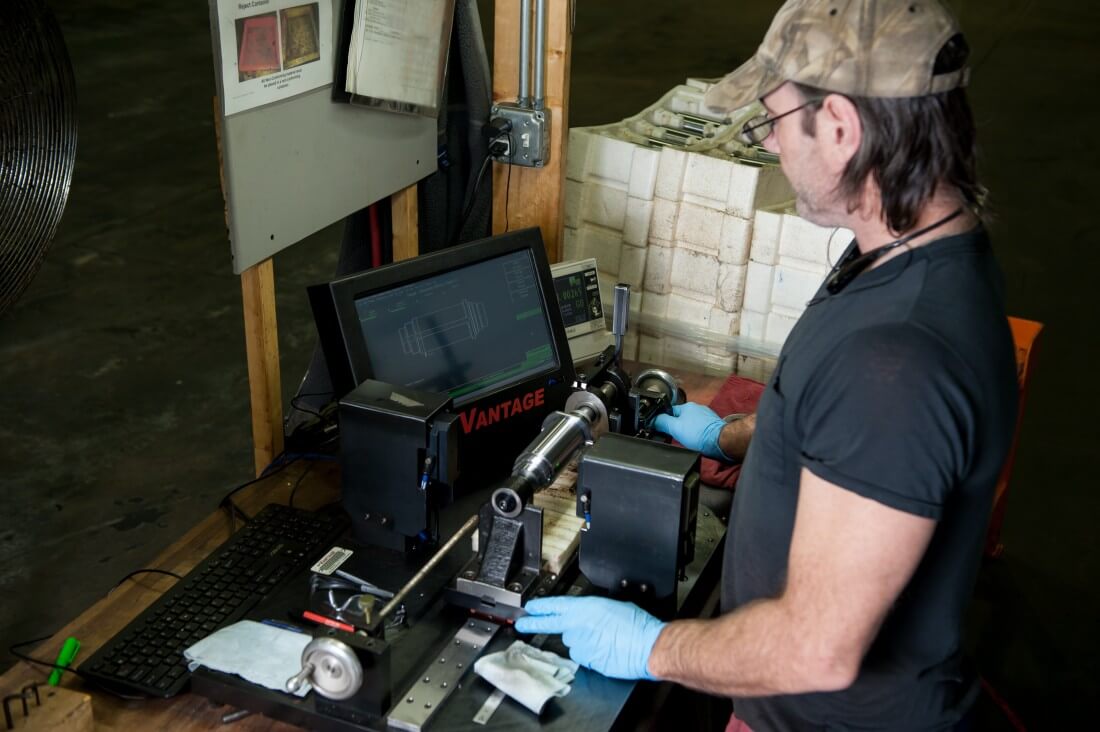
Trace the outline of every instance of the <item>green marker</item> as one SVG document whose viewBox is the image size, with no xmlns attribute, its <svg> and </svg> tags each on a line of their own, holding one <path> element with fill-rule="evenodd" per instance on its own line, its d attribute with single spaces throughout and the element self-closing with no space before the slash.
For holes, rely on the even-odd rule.
<svg viewBox="0 0 1100 732">
<path fill-rule="evenodd" d="M 81 644 L 75 637 L 68 637 L 64 643 L 56 659 L 55 666 L 69 666 L 77 654 Z M 59 684 L 63 671 L 59 668 L 55 668 L 51 673 L 48 679 L 48 685 L 55 686 Z"/>
</svg>

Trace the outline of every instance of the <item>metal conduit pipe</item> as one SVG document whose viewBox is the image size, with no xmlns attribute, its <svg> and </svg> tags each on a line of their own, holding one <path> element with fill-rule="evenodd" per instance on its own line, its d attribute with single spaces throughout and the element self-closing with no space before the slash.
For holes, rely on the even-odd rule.
<svg viewBox="0 0 1100 732">
<path fill-rule="evenodd" d="M 531 106 L 530 89 L 531 61 L 531 0 L 520 0 L 520 10 L 519 14 L 520 26 L 519 57 L 519 81 L 517 102 L 518 106 L 526 108 Z"/>
<path fill-rule="evenodd" d="M 546 0 L 535 0 L 535 46 L 534 73 L 534 100 L 533 105 L 535 109 L 543 109 L 545 102 L 545 83 L 547 44 L 546 40 L 547 32 L 547 23 Z"/>
</svg>

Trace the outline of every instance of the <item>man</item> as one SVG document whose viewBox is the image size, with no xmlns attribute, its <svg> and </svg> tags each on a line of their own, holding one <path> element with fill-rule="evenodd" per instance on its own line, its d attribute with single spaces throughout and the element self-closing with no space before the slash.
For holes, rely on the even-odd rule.
<svg viewBox="0 0 1100 732">
<path fill-rule="evenodd" d="M 975 179 L 973 123 L 964 93 L 967 48 L 956 24 L 937 0 L 789 0 L 779 11 L 756 55 L 709 91 L 708 105 L 728 112 L 759 98 L 767 114 L 744 126 L 743 135 L 777 153 L 794 190 L 800 215 L 820 225 L 849 227 L 857 236 L 789 335 L 754 418 L 726 423 L 703 406 L 690 404 L 658 421 L 657 428 L 712 457 L 738 459 L 747 449 L 729 525 L 723 576 L 723 613 L 718 619 L 661 622 L 634 606 L 601 598 L 554 598 L 532 601 L 516 626 L 520 632 L 561 633 L 575 660 L 609 676 L 668 680 L 735 699 L 730 730 L 953 729 L 965 718 L 978 690 L 960 659 L 961 621 L 971 593 L 996 480 L 1014 428 L 1016 389 L 1013 348 L 1001 298 L 999 273 L 977 214 L 982 192 Z"/>
</svg>

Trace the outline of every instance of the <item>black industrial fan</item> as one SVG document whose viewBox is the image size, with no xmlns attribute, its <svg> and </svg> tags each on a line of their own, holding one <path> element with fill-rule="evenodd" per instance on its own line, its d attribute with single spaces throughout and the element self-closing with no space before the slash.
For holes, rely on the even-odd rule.
<svg viewBox="0 0 1100 732">
<path fill-rule="evenodd" d="M 24 291 L 39 268 L 60 220 L 68 196 L 74 163 L 77 137 L 75 78 L 58 23 L 41 0 L 0 0 L 0 315 L 7 310 Z"/>
</svg>

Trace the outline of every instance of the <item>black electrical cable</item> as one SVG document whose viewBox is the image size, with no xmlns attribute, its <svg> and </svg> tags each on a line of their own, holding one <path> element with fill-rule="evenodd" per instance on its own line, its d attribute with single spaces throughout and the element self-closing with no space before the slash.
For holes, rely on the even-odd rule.
<svg viewBox="0 0 1100 732">
<path fill-rule="evenodd" d="M 489 138 L 488 151 L 481 164 L 472 189 L 456 228 L 451 244 L 457 244 L 462 232 L 477 201 L 477 196 L 490 163 L 495 155 L 503 154 L 506 150 L 510 153 L 513 148 L 511 138 L 509 134 L 512 128 L 511 122 L 504 120 L 492 121 L 486 128 Z M 509 138 L 506 147 L 501 146 L 505 137 Z"/>
<path fill-rule="evenodd" d="M 505 195 L 504 214 L 504 219 L 505 227 L 504 229 L 506 232 L 510 230 L 509 219 L 510 181 L 512 165 L 509 164 L 506 176 L 506 180 L 505 187 L 506 191 Z"/>
<path fill-rule="evenodd" d="M 323 412 L 327 405 L 318 410 L 303 406 L 298 403 L 300 399 L 317 396 L 330 396 L 334 393 L 330 392 L 309 393 L 299 394 L 292 398 L 290 402 L 292 408 L 313 416 L 324 422 L 329 422 L 333 421 L 332 415 L 326 416 Z"/>
<path fill-rule="evenodd" d="M 42 642 L 52 638 L 54 634 L 12 644 L 8 648 L 9 654 L 25 662 L 53 670 L 69 671 L 81 678 L 84 682 L 90 684 L 103 691 L 123 700 L 130 701 L 142 701 L 147 700 L 151 697 L 145 696 L 124 694 L 101 684 L 95 679 L 90 677 L 77 668 L 70 665 L 65 666 L 34 658 L 15 649 Z"/>
<path fill-rule="evenodd" d="M 311 462 L 302 472 L 296 480 L 291 490 L 288 500 L 288 506 L 292 509 L 294 506 L 294 498 L 297 490 L 305 477 L 312 469 L 317 462 Z"/>
<path fill-rule="evenodd" d="M 231 520 L 232 526 L 232 532 L 235 533 L 237 529 L 237 519 L 240 518 L 243 524 L 247 524 L 251 522 L 251 517 L 230 498 L 226 498 L 225 507 Z"/>
<path fill-rule="evenodd" d="M 261 473 L 258 477 L 240 484 L 229 491 L 218 503 L 218 508 L 225 508 L 231 511 L 230 504 L 232 504 L 231 498 L 245 488 L 268 478 L 285 469 L 302 457 L 301 454 L 289 455 L 284 451 L 277 456 Z"/>
<path fill-rule="evenodd" d="M 454 236 L 452 244 L 457 244 L 463 229 L 473 209 L 477 199 L 477 194 L 479 190 L 486 172 L 492 159 L 492 152 L 489 152 L 484 158 L 475 181 L 472 193 L 468 202 L 460 217 Z"/>
<path fill-rule="evenodd" d="M 128 574 L 118 581 L 112 588 L 112 590 L 120 586 L 125 582 L 141 574 L 160 574 L 172 577 L 180 581 L 183 577 L 179 574 L 171 571 L 154 568 L 147 568 L 133 571 Z"/>
</svg>

